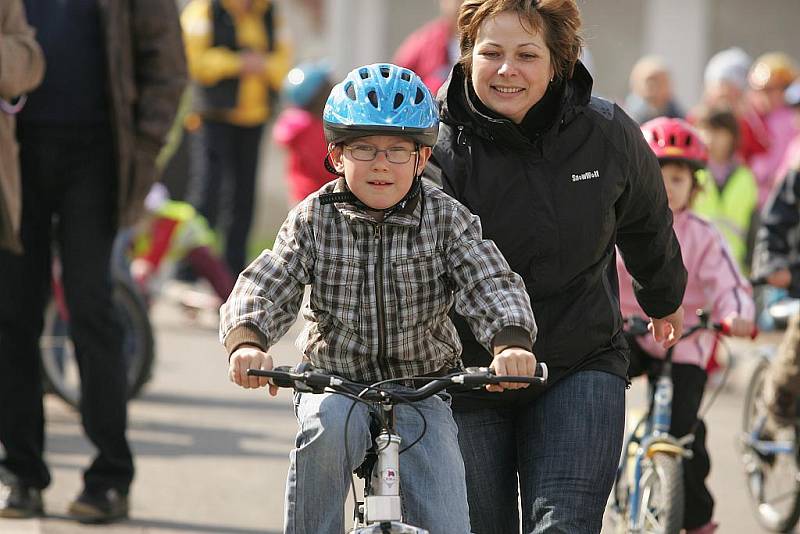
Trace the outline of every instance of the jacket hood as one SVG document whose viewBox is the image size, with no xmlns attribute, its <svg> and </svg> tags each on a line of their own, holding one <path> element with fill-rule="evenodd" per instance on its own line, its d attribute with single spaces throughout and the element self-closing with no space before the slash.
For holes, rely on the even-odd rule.
<svg viewBox="0 0 800 534">
<path fill-rule="evenodd" d="M 455 64 L 448 79 L 439 90 L 437 98 L 440 104 L 440 120 L 446 124 L 472 130 L 476 134 L 491 140 L 503 140 L 518 145 L 529 145 L 530 143 L 518 125 L 509 119 L 488 115 L 480 111 L 467 96 L 467 80 L 462 64 Z M 589 103 L 593 82 L 590 73 L 579 60 L 575 66 L 572 78 L 567 81 L 561 99 L 553 128 L 560 124 L 569 122 Z"/>
</svg>

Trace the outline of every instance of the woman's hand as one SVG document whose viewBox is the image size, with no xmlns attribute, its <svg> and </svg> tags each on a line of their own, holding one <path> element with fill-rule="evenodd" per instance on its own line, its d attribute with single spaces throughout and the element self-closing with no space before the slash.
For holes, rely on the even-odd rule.
<svg viewBox="0 0 800 534">
<path fill-rule="evenodd" d="M 229 362 L 229 380 L 244 388 L 256 388 L 263 387 L 269 384 L 269 394 L 273 396 L 277 395 L 278 387 L 269 383 L 269 378 L 263 377 L 247 376 L 247 368 L 266 370 L 272 370 L 274 366 L 271 356 L 252 345 L 242 345 L 235 350 L 231 355 Z"/>
<path fill-rule="evenodd" d="M 490 366 L 498 376 L 528 376 L 533 377 L 535 372 L 537 360 L 533 353 L 518 347 L 508 347 L 495 356 Z M 518 389 L 528 387 L 529 383 L 516 383 L 505 382 L 498 384 L 490 384 L 486 386 L 487 391 L 500 392 L 506 389 Z"/>
<path fill-rule="evenodd" d="M 683 331 L 683 308 L 679 307 L 676 311 L 661 319 L 651 318 L 651 322 L 648 327 L 651 331 L 656 342 L 662 343 L 662 346 L 666 349 L 674 345 L 679 341 Z"/>
<path fill-rule="evenodd" d="M 733 313 L 721 321 L 723 325 L 727 326 L 729 332 L 731 336 L 742 337 L 751 337 L 755 329 L 754 322 L 741 317 L 737 313 Z"/>
</svg>

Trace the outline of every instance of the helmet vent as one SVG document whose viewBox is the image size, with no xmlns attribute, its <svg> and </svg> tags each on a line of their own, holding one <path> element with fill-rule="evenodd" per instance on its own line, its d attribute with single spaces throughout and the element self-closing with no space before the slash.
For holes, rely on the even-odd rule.
<svg viewBox="0 0 800 534">
<path fill-rule="evenodd" d="M 669 146 L 676 146 L 676 138 L 674 134 L 669 136 Z"/>
<path fill-rule="evenodd" d="M 369 69 L 363 68 L 359 70 L 359 74 L 361 79 L 367 79 L 371 76 L 368 70 Z"/>
<path fill-rule="evenodd" d="M 403 102 L 404 100 L 404 95 L 400 93 L 396 93 L 395 97 L 394 98 L 393 106 L 395 110 L 399 108 Z"/>
<path fill-rule="evenodd" d="M 417 87 L 414 104 L 418 104 L 421 103 L 424 99 L 425 95 L 422 90 L 418 87 Z"/>
<path fill-rule="evenodd" d="M 367 95 L 368 98 L 371 104 L 377 109 L 379 109 L 379 106 L 377 94 L 374 90 L 371 90 Z"/>
<path fill-rule="evenodd" d="M 381 66 L 379 70 L 380 70 L 381 75 L 385 78 L 389 78 L 390 76 L 390 71 L 389 67 L 385 66 Z"/>
<path fill-rule="evenodd" d="M 411 76 L 409 72 L 407 71 L 405 71 L 401 73 L 401 79 L 408 82 L 411 80 Z"/>
<path fill-rule="evenodd" d="M 344 89 L 346 94 L 351 100 L 356 101 L 356 96 L 355 92 L 354 85 L 352 82 L 348 82 Z"/>
</svg>

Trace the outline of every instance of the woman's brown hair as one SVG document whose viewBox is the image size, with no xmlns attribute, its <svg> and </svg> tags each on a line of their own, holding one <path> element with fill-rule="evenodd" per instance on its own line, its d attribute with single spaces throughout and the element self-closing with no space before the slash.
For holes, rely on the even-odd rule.
<svg viewBox="0 0 800 534">
<path fill-rule="evenodd" d="M 556 78 L 562 80 L 571 78 L 575 64 L 580 56 L 583 40 L 579 33 L 581 26 L 580 12 L 574 0 L 465 0 L 460 9 L 458 23 L 461 56 L 459 60 L 468 76 L 471 74 L 472 56 L 478 31 L 484 21 L 503 12 L 512 12 L 518 15 L 523 26 L 530 31 L 541 32 L 551 55 L 551 60 Z"/>
</svg>

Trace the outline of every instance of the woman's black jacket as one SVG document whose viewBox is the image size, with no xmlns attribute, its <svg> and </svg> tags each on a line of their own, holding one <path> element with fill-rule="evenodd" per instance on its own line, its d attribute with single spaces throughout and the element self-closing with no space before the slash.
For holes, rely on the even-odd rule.
<svg viewBox="0 0 800 534">
<path fill-rule="evenodd" d="M 537 137 L 526 135 L 517 124 L 481 113 L 467 95 L 464 73 L 458 64 L 439 93 L 441 108 L 441 130 L 425 175 L 481 217 L 484 235 L 495 241 L 514 271 L 524 278 L 540 330 L 533 352 L 551 368 L 553 382 L 579 369 L 601 370 L 627 377 L 627 347 L 622 337 L 615 258 L 615 243 L 637 283 L 636 296 L 650 317 L 664 317 L 677 309 L 683 298 L 686 276 L 658 163 L 637 126 L 617 105 L 591 95 L 592 79 L 579 62 L 572 78 L 566 83 L 554 123 Z M 488 365 L 492 356 L 478 345 L 464 322 L 455 317 L 464 346 L 463 358 L 466 365 Z M 467 406 L 479 402 L 518 402 L 537 394 L 530 388 L 513 392 L 463 395 L 456 405 Z"/>
</svg>

